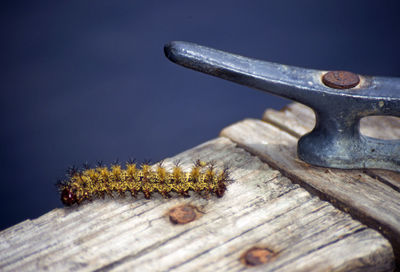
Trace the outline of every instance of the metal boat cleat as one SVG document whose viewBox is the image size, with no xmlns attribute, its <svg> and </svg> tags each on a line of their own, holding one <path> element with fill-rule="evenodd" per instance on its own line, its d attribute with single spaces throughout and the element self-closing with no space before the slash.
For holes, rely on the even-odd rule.
<svg viewBox="0 0 400 272">
<path fill-rule="evenodd" d="M 361 134 L 359 128 L 360 119 L 367 116 L 376 115 L 387 115 L 400 117 L 400 78 L 364 76 L 344 71 L 324 71 L 302 68 L 257 60 L 186 42 L 173 41 L 164 46 L 165 54 L 170 60 L 185 67 L 215 76 L 299 102 L 312 108 L 316 116 L 316 124 L 313 130 L 299 139 L 297 151 L 299 158 L 310 164 L 326 167 L 350 169 L 376 168 L 400 171 L 400 140 L 384 140 L 368 137 Z"/>
</svg>

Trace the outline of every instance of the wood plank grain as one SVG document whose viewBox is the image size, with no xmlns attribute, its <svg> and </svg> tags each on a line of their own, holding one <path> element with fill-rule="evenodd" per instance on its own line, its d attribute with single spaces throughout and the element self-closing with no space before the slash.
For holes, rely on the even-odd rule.
<svg viewBox="0 0 400 272">
<path fill-rule="evenodd" d="M 7 271 L 171 271 L 240 271 L 248 269 L 252 271 L 390 271 L 394 265 L 393 249 L 388 241 L 379 233 L 354 220 L 347 214 L 314 196 L 282 175 L 226 138 L 218 138 L 166 160 L 164 165 L 172 167 L 172 162 L 179 159 L 186 168 L 195 160 L 216 161 L 218 168 L 229 163 L 233 180 L 229 185 L 226 194 L 221 198 L 212 197 L 208 199 L 195 195 L 188 199 L 177 198 L 165 199 L 158 196 L 146 201 L 141 195 L 136 199 L 130 198 L 107 198 L 69 208 L 56 209 L 34 220 L 29 220 L 0 232 L 0 271 Z M 256 245 L 267 247 L 275 252 L 276 256 L 271 262 L 251 269 L 240 262 L 240 257 L 247 249 Z M 185 225 L 172 225 L 167 216 L 168 209 L 183 203 L 189 203 L 197 207 L 198 219 Z"/>
<path fill-rule="evenodd" d="M 268 109 L 263 113 L 263 120 L 275 125 L 298 138 L 311 131 L 315 124 L 315 116 L 311 108 L 310 108 L 298 103 L 291 103 L 279 111 Z M 361 133 L 367 136 L 384 139 L 400 139 L 400 118 L 388 116 L 370 116 L 361 120 L 360 125 L 360 129 Z M 388 170 L 379 170 L 371 169 L 365 171 L 371 176 L 400 192 L 400 173 L 396 173 Z"/>
<path fill-rule="evenodd" d="M 223 129 L 221 135 L 232 140 L 245 149 L 261 158 L 273 167 L 280 170 L 283 174 L 318 196 L 329 201 L 369 226 L 381 231 L 391 241 L 398 259 L 400 257 L 400 196 L 399 192 L 360 171 L 350 170 L 330 169 L 319 167 L 315 167 L 298 160 L 296 154 L 297 138 L 275 126 L 259 120 L 247 119 Z"/>
</svg>

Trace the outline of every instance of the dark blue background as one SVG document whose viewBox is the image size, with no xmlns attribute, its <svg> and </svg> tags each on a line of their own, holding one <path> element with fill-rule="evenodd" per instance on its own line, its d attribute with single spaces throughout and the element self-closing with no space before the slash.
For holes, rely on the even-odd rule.
<svg viewBox="0 0 400 272">
<path fill-rule="evenodd" d="M 53 183 L 62 176 L 69 165 L 102 160 L 109 163 L 118 158 L 123 161 L 131 157 L 156 161 L 173 155 L 217 136 L 223 127 L 247 117 L 259 118 L 267 107 L 279 109 L 288 101 L 183 68 L 168 61 L 163 55 L 163 44 L 171 40 L 189 41 L 256 58 L 287 64 L 319 69 L 343 69 L 365 74 L 392 76 L 400 76 L 400 10 L 399 1 L 267 1 L 263 0 L 175 1 L 14 1 L 3 4 L 0 12 L 1 58 L 1 103 L 0 112 L 1 124 L 0 179 L 1 185 L 0 208 L 0 230 L 28 218 L 34 218 L 61 205 Z"/>
</svg>

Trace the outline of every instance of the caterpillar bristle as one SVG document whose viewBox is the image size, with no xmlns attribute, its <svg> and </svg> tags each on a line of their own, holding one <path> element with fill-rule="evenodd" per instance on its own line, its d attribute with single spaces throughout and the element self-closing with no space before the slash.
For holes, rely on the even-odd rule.
<svg viewBox="0 0 400 272">
<path fill-rule="evenodd" d="M 112 197 L 119 196 L 125 197 L 128 191 L 134 198 L 141 191 L 146 199 L 150 199 L 153 193 L 158 193 L 165 198 L 171 198 L 171 192 L 184 197 L 190 197 L 190 190 L 207 197 L 211 194 L 221 198 L 226 190 L 226 183 L 229 179 L 229 167 L 224 166 L 223 170 L 217 171 L 215 162 L 208 163 L 198 160 L 194 162 L 191 170 L 185 172 L 181 166 L 181 162 L 177 160 L 171 170 L 167 170 L 163 165 L 163 160 L 154 166 L 151 166 L 149 160 L 145 160 L 138 168 L 134 160 L 129 160 L 123 169 L 116 161 L 109 167 L 103 166 L 102 162 L 98 162 L 95 168 L 84 167 L 80 170 L 73 166 L 68 169 L 67 179 L 58 181 L 56 185 L 61 194 L 61 200 L 64 205 L 69 206 L 75 204 L 79 204 L 86 200 L 91 201 L 96 198 L 103 198 L 107 195 Z"/>
<path fill-rule="evenodd" d="M 69 166 L 67 169 L 66 173 L 68 177 L 72 177 L 73 176 L 78 172 L 78 168 L 76 166 L 72 165 L 73 166 Z"/>
<path fill-rule="evenodd" d="M 159 161 L 157 165 L 159 166 L 157 167 L 162 167 L 164 163 L 164 160 L 160 160 L 162 161 Z"/>
<path fill-rule="evenodd" d="M 208 165 L 213 168 L 216 166 L 216 161 L 212 160 L 213 161 L 208 162 Z"/>
<path fill-rule="evenodd" d="M 88 162 L 84 162 L 82 166 L 84 170 L 90 169 L 90 164 Z"/>
<path fill-rule="evenodd" d="M 55 185 L 56 189 L 60 192 L 61 192 L 62 188 L 66 186 L 66 182 L 60 179 L 58 179 L 54 185 Z"/>
<path fill-rule="evenodd" d="M 173 163 L 175 167 L 179 167 L 181 163 L 181 161 L 182 160 L 178 159 L 173 162 Z"/>
<path fill-rule="evenodd" d="M 193 162 L 193 167 L 200 167 L 205 166 L 203 164 L 205 163 L 203 162 L 199 159 L 198 159 L 194 161 Z"/>
<path fill-rule="evenodd" d="M 120 164 L 120 162 L 118 158 L 116 159 L 112 162 L 112 165 L 116 165 Z"/>
<path fill-rule="evenodd" d="M 136 163 L 136 159 L 134 158 L 129 158 L 126 163 L 127 164 L 135 164 Z"/>
<path fill-rule="evenodd" d="M 146 165 L 150 165 L 151 164 L 151 160 L 149 159 L 144 159 L 142 163 L 142 164 Z"/>
<path fill-rule="evenodd" d="M 96 167 L 102 167 L 104 165 L 103 161 L 99 161 L 96 163 Z"/>
</svg>

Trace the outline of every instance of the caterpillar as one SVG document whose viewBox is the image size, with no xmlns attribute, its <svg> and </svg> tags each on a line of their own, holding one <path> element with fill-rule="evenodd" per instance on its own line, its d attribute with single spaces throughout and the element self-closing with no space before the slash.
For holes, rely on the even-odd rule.
<svg viewBox="0 0 400 272">
<path fill-rule="evenodd" d="M 73 168 L 68 172 L 67 179 L 57 183 L 62 203 L 66 206 L 70 206 L 76 203 L 79 205 L 84 200 L 90 200 L 108 195 L 113 196 L 113 192 L 125 196 L 126 191 L 135 197 L 139 192 L 143 192 L 145 199 L 150 199 L 151 195 L 156 192 L 166 198 L 170 198 L 170 193 L 173 192 L 185 197 L 189 197 L 189 191 L 193 191 L 204 195 L 214 194 L 218 197 L 222 197 L 226 189 L 226 183 L 229 179 L 229 170 L 227 166 L 223 170 L 217 171 L 214 163 L 207 163 L 197 160 L 194 164 L 189 172 L 184 172 L 178 161 L 170 172 L 160 162 L 155 168 L 147 163 L 143 163 L 138 168 L 135 162 L 127 162 L 124 169 L 119 164 L 113 164 L 110 168 L 100 165 L 94 168 L 85 167 L 82 171 Z"/>
</svg>

